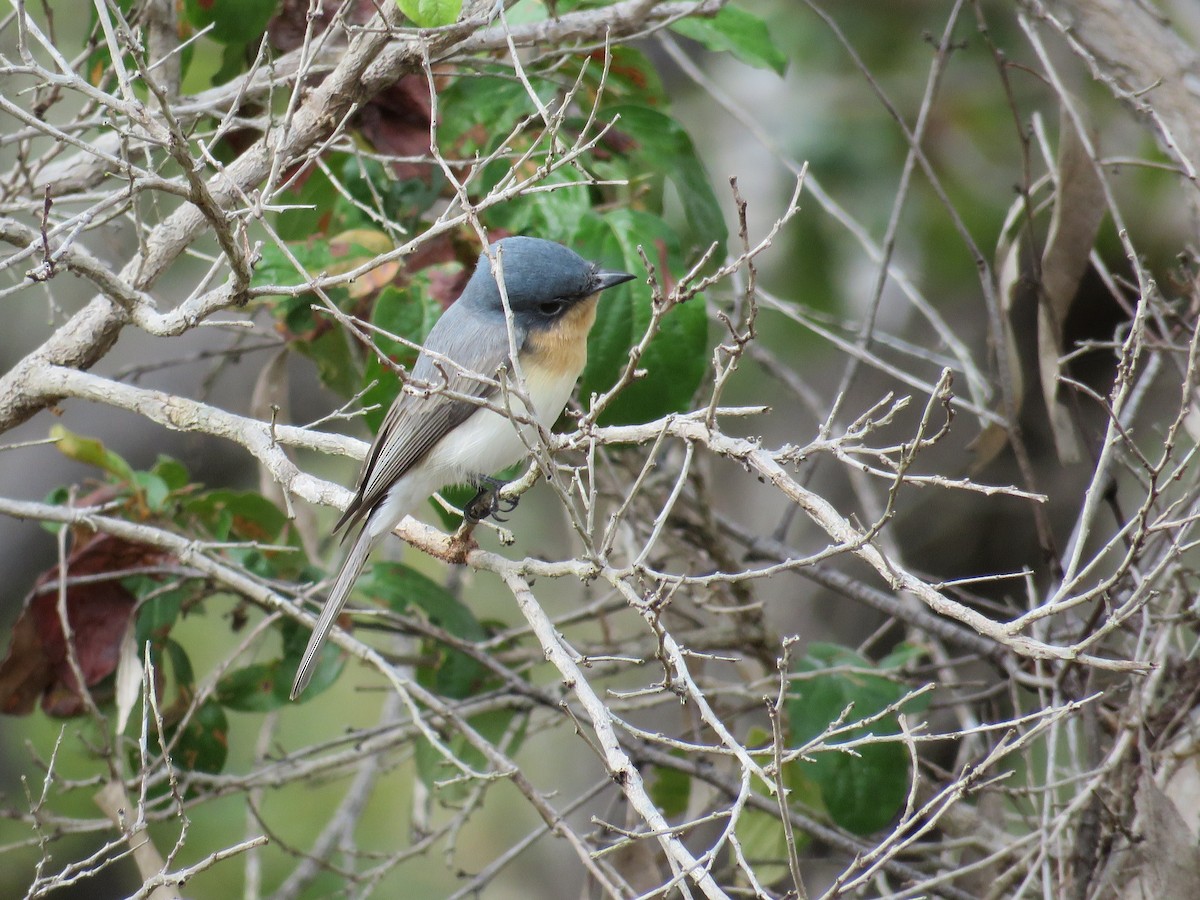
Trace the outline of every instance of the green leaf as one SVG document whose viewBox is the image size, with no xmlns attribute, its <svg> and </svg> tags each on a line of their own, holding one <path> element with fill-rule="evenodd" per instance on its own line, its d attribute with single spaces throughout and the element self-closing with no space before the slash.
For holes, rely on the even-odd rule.
<svg viewBox="0 0 1200 900">
<path fill-rule="evenodd" d="M 139 646 L 150 640 L 158 645 L 166 639 L 178 618 L 185 601 L 195 595 L 195 582 L 164 591 L 162 583 L 157 579 L 146 576 L 132 576 L 122 580 L 122 584 L 138 597 L 152 596 L 138 607 L 136 627 L 136 636 Z"/>
<path fill-rule="evenodd" d="M 120 455 L 109 449 L 99 440 L 78 435 L 57 424 L 51 428 L 50 435 L 64 455 L 79 462 L 97 467 L 108 473 L 115 482 L 130 489 L 139 504 L 138 513 L 144 515 L 146 511 L 160 514 L 166 512 L 171 503 L 173 493 L 188 486 L 188 472 L 182 465 L 168 457 L 161 456 L 150 471 L 136 471 Z M 67 493 L 53 495 L 61 498 L 54 502 L 65 502 Z"/>
<path fill-rule="evenodd" d="M 188 512 L 199 518 L 217 541 L 241 540 L 275 543 L 288 521 L 286 515 L 271 501 L 254 491 L 213 490 L 188 500 L 185 505 Z"/>
<path fill-rule="evenodd" d="M 303 241 L 315 235 L 328 233 L 334 207 L 341 196 L 331 180 L 319 166 L 313 165 L 300 176 L 303 180 L 298 187 L 289 190 L 288 206 L 312 208 L 288 208 L 277 213 L 275 218 L 276 232 L 285 241 Z M 328 159 L 332 167 L 342 155 L 338 154 Z"/>
<path fill-rule="evenodd" d="M 289 618 L 281 624 L 282 658 L 274 673 L 274 694 L 285 703 L 290 702 L 291 687 L 311 633 L 307 627 Z M 322 693 L 336 681 L 345 666 L 345 656 L 334 643 L 326 641 L 316 663 L 308 686 L 296 702 L 306 702 Z"/>
<path fill-rule="evenodd" d="M 665 107 L 668 103 L 668 96 L 662 83 L 658 69 L 645 53 L 633 47 L 615 46 L 610 48 L 611 57 L 605 89 L 605 96 L 621 102 L 630 101 L 652 106 Z M 597 87 L 603 70 L 598 66 L 593 66 L 588 75 L 596 80 L 592 84 Z"/>
<path fill-rule="evenodd" d="M 226 673 L 219 681 L 216 687 L 216 699 L 223 707 L 244 712 L 267 712 L 279 708 L 289 700 L 286 693 L 281 697 L 276 691 L 277 680 L 276 675 L 280 667 L 279 661 L 253 664 Z"/>
<path fill-rule="evenodd" d="M 246 66 L 247 43 L 233 42 L 224 45 L 221 52 L 221 65 L 211 77 L 211 84 L 216 85 L 224 84 L 235 78 Z M 228 151 L 233 149 L 226 143 L 221 141 L 220 150 Z M 227 163 L 232 161 L 232 157 L 227 157 L 221 161 Z"/>
<path fill-rule="evenodd" d="M 214 774 L 222 772 L 228 756 L 228 721 L 224 710 L 214 699 L 201 704 L 179 732 L 172 756 L 176 765 L 186 770 Z"/>
<path fill-rule="evenodd" d="M 462 9 L 462 0 L 397 0 L 397 4 L 401 11 L 419 27 L 426 28 L 438 27 L 452 24 L 457 21 Z"/>
<path fill-rule="evenodd" d="M 909 753 L 899 741 L 860 746 L 852 752 L 829 750 L 819 752 L 811 763 L 799 763 L 801 776 L 816 786 L 831 818 L 841 826 L 858 834 L 869 834 L 888 826 L 904 806 L 909 786 Z M 829 644 L 814 644 L 796 667 L 797 672 L 812 673 L 811 677 L 797 682 L 786 703 L 792 743 L 802 744 L 819 736 L 851 705 L 845 725 L 873 716 L 908 693 L 905 685 L 871 673 L 882 669 L 850 649 Z M 833 745 L 871 735 L 896 735 L 900 730 L 894 714 L 838 735 Z M 928 701 L 923 696 L 905 704 L 905 713 L 923 711 Z"/>
<path fill-rule="evenodd" d="M 377 433 L 380 428 L 389 408 L 399 394 L 401 384 L 396 371 L 379 360 L 377 356 L 371 355 L 366 360 L 363 381 L 365 386 L 362 390 L 360 402 L 364 420 L 372 433 Z"/>
<path fill-rule="evenodd" d="M 623 104 L 605 108 L 606 117 L 619 117 L 613 129 L 627 140 L 629 146 L 623 146 L 622 154 L 629 162 L 631 178 L 649 175 L 672 182 L 677 191 L 691 234 L 691 242 L 696 250 L 705 250 L 713 243 L 723 246 L 727 239 L 727 230 L 723 213 L 713 190 L 710 178 L 688 134 L 676 121 L 659 110 L 636 104 Z"/>
<path fill-rule="evenodd" d="M 312 274 L 346 272 L 392 247 L 390 238 L 378 229 L 363 228 L 345 231 L 310 244 L 289 244 L 286 249 L 273 245 L 264 246 L 261 259 L 255 269 L 253 283 L 258 288 L 294 288 L 305 284 Z M 293 346 L 316 363 L 319 378 L 325 385 L 343 396 L 351 396 L 360 388 L 362 364 L 351 350 L 350 336 L 328 317 L 315 315 L 312 308 L 316 298 L 310 292 L 302 291 L 295 295 L 283 294 L 269 303 L 273 314 L 281 323 Z M 351 288 L 327 289 L 326 295 L 341 308 L 348 310 L 356 300 L 383 287 L 399 268 L 399 262 L 378 268 Z"/>
<path fill-rule="evenodd" d="M 222 44 L 243 45 L 261 38 L 278 5 L 278 0 L 185 0 L 184 9 L 188 20 L 195 28 L 200 29 L 212 25 L 212 29 L 208 34 L 212 39 Z"/>
<path fill-rule="evenodd" d="M 450 780 L 462 774 L 458 768 L 446 760 L 441 752 L 423 737 L 418 739 L 414 754 L 417 773 L 424 785 L 444 803 L 449 804 L 458 802 L 465 798 L 473 783 L 458 782 L 439 786 L 437 782 Z M 500 708 L 467 719 L 472 728 L 491 744 L 499 744 L 509 730 L 516 712 Z M 477 772 L 487 772 L 490 766 L 485 757 L 460 734 L 455 734 L 444 742 L 454 756 Z M 524 738 L 524 720 L 505 750 L 510 754 L 515 753 Z"/>
<path fill-rule="evenodd" d="M 336 393 L 344 397 L 352 397 L 360 384 L 359 372 L 360 362 L 353 354 L 347 334 L 339 327 L 333 327 L 311 340 L 298 342 L 292 345 L 315 362 L 318 376 L 323 384 Z"/>
<path fill-rule="evenodd" d="M 423 641 L 422 646 L 424 652 L 436 655 L 434 663 L 418 665 L 416 671 L 418 683 L 442 696 L 457 699 L 463 699 L 482 693 L 489 671 L 477 660 L 461 652 L 434 641 Z"/>
<path fill-rule="evenodd" d="M 300 244 L 289 244 L 286 250 L 273 243 L 265 244 L 262 249 L 260 261 L 256 264 L 252 279 L 253 287 L 260 288 L 271 286 L 293 287 L 305 284 L 309 279 L 309 273 L 320 273 L 330 266 L 332 259 L 327 241 L 316 241 L 312 245 Z M 290 314 L 289 305 L 299 304 L 296 297 L 287 296 L 273 304 L 273 311 L 277 318 L 283 318 Z M 312 294 L 301 294 L 306 309 L 311 300 Z M 295 257 L 295 263 L 289 258 L 289 254 Z"/>
<path fill-rule="evenodd" d="M 381 599 L 395 612 L 405 613 L 411 605 L 421 609 L 432 623 L 457 636 L 470 640 L 482 640 L 488 636 L 470 609 L 439 583 L 410 567 L 399 563 L 376 563 L 361 583 L 366 592 Z"/>
<path fill-rule="evenodd" d="M 489 211 L 486 218 L 490 227 L 503 229 L 514 234 L 533 234 L 571 245 L 581 223 L 591 210 L 592 200 L 589 186 L 579 182 L 577 173 L 559 169 L 540 181 L 539 186 L 545 187 L 554 186 L 554 190 L 542 190 L 518 197 Z M 501 159 L 499 163 L 501 169 L 506 172 L 510 163 Z"/>
<path fill-rule="evenodd" d="M 132 485 L 135 481 L 134 471 L 121 456 L 107 449 L 101 441 L 76 434 L 60 425 L 54 425 L 50 430 L 50 438 L 54 440 L 59 451 L 69 458 L 101 469 L 116 477 L 120 481 Z"/>
<path fill-rule="evenodd" d="M 159 513 L 164 511 L 167 505 L 171 487 L 161 478 L 152 472 L 139 471 L 134 473 L 134 483 L 144 496 L 146 505 L 151 512 Z"/>
<path fill-rule="evenodd" d="M 637 423 L 687 409 L 706 371 L 708 324 L 701 296 L 672 309 L 662 320 L 659 333 L 652 339 L 637 367 L 647 371 L 646 377 L 627 386 L 600 418 L 603 424 Z M 601 393 L 613 385 L 628 362 L 628 351 L 641 338 L 652 317 L 649 289 L 640 280 L 606 291 L 599 304 L 597 321 L 589 337 L 589 361 L 581 383 L 580 400 L 587 408 L 592 393 Z M 676 236 L 657 217 L 629 210 L 615 210 L 602 218 L 592 213 L 579 229 L 579 251 L 610 266 L 621 265 L 633 273 L 644 269 L 636 248 L 641 244 L 659 272 L 660 282 L 685 268 Z"/>
<path fill-rule="evenodd" d="M 477 77 L 456 78 L 439 92 L 439 136 L 443 151 L 449 146 L 458 158 L 468 158 L 474 154 L 486 155 L 507 137 L 507 129 L 522 118 L 534 112 L 532 101 L 523 85 L 500 68 L 489 68 Z M 542 84 L 541 80 L 531 75 L 535 90 Z M 491 185 L 484 180 L 478 189 L 485 192 Z"/>
<path fill-rule="evenodd" d="M 162 645 L 167 657 L 170 661 L 177 688 L 182 694 L 189 695 L 193 693 L 195 680 L 192 665 L 185 649 L 175 640 L 169 638 L 164 641 Z"/>
<path fill-rule="evenodd" d="M 66 505 L 73 495 L 70 486 L 61 485 L 48 492 L 43 501 L 46 505 L 59 506 Z M 43 521 L 38 523 L 41 528 L 50 533 L 57 535 L 62 528 L 67 526 L 63 523 Z"/>
<path fill-rule="evenodd" d="M 364 210 L 373 210 L 391 222 L 418 230 L 419 216 L 437 200 L 445 183 L 445 175 L 438 169 L 430 169 L 428 178 L 397 179 L 381 162 L 353 155 L 340 164 L 341 183 L 349 198 L 338 192 L 332 206 L 334 219 L 342 229 L 365 228 L 379 228 L 379 223 Z"/>
<path fill-rule="evenodd" d="M 421 610 L 431 624 L 457 637 L 473 642 L 485 639 L 488 635 L 471 610 L 437 582 L 403 564 L 381 563 L 375 565 L 362 583 L 363 592 L 384 600 L 393 611 L 403 613 L 413 606 Z M 417 666 L 417 682 L 444 696 L 460 699 L 478 693 L 487 677 L 487 669 L 476 659 L 436 641 L 422 641 L 423 653 L 432 657 L 432 662 Z"/>
<path fill-rule="evenodd" d="M 89 56 L 84 73 L 91 85 L 99 87 L 106 78 L 113 75 L 112 60 L 108 42 L 103 40 L 95 43 L 95 49 Z M 89 13 L 88 32 L 95 34 L 99 24 L 99 15 L 94 4 L 88 5 Z M 127 71 L 135 73 L 138 69 L 138 64 L 129 53 L 123 53 L 122 60 Z M 117 7 L 127 17 L 132 12 L 134 0 L 118 0 Z"/>
<path fill-rule="evenodd" d="M 380 329 L 417 344 L 423 342 L 441 313 L 441 306 L 431 295 L 429 289 L 430 272 L 426 271 L 413 279 L 406 289 L 400 290 L 390 285 L 381 290 L 376 300 L 371 322 Z M 399 391 L 400 385 L 394 370 L 384 364 L 374 354 L 367 358 L 363 384 L 368 385 L 362 396 L 362 406 L 366 409 L 365 420 L 373 432 L 377 432 L 387 411 Z M 418 352 L 405 344 L 377 334 L 374 339 L 377 347 L 393 362 L 411 369 Z"/>
<path fill-rule="evenodd" d="M 185 517 L 190 517 L 190 526 L 204 529 L 213 540 L 224 542 L 246 542 L 244 546 L 229 547 L 224 551 L 230 559 L 261 577 L 293 581 L 303 577 L 308 563 L 298 533 L 292 528 L 285 514 L 272 501 L 253 491 L 214 490 L 180 498 L 180 507 Z M 251 543 L 270 546 L 250 546 Z"/>
<path fill-rule="evenodd" d="M 656 775 L 650 785 L 649 791 L 651 798 L 663 815 L 669 818 L 683 815 L 687 811 L 692 781 L 692 777 L 683 771 L 667 766 L 655 765 L 653 770 Z M 679 754 L 679 750 L 672 753 Z"/>
<path fill-rule="evenodd" d="M 894 670 L 902 668 L 906 665 L 916 662 L 927 653 L 926 648 L 916 644 L 902 643 L 881 659 L 876 666 L 881 670 Z M 927 697 L 923 696 L 911 702 L 905 709 L 924 709 L 928 706 Z"/>
<path fill-rule="evenodd" d="M 711 50 L 719 52 L 730 52 L 741 61 L 755 67 L 772 69 L 780 75 L 784 74 L 788 61 L 786 55 L 780 51 L 773 41 L 767 24 L 760 18 L 738 7 L 726 4 L 713 18 L 688 17 L 673 23 L 670 27 L 676 32 L 700 43 Z"/>
<path fill-rule="evenodd" d="M 754 875 L 764 884 L 775 884 L 789 875 L 787 835 L 779 816 L 753 807 L 747 807 L 741 811 L 735 829 L 738 840 L 746 857 L 754 863 Z"/>
<path fill-rule="evenodd" d="M 178 698 L 164 710 L 165 723 L 162 745 L 153 737 L 150 749 L 151 755 L 161 751 L 163 746 L 170 747 L 171 762 L 179 769 L 213 774 L 223 771 L 228 757 L 228 720 L 222 707 L 214 700 L 208 700 L 193 710 L 181 727 L 179 718 L 194 694 L 194 679 L 190 662 L 184 649 L 175 641 L 168 639 L 161 646 L 172 667 Z M 161 782 L 149 790 L 150 797 L 161 797 L 170 789 L 166 783 Z M 130 748 L 129 764 L 136 771 L 142 764 L 135 748 Z M 196 789 L 189 789 L 184 796 L 191 798 L 197 795 Z"/>
<path fill-rule="evenodd" d="M 190 482 L 190 475 L 186 467 L 178 461 L 166 455 L 160 455 L 150 471 L 162 480 L 172 492 L 180 490 L 188 486 Z"/>
<path fill-rule="evenodd" d="M 831 818 L 840 826 L 859 835 L 870 834 L 889 826 L 902 809 L 909 789 L 909 755 L 899 743 L 869 745 L 857 748 L 855 756 L 830 751 L 821 755 L 815 764 L 816 772 L 814 777 Z"/>
<path fill-rule="evenodd" d="M 227 708 L 243 712 L 269 712 L 291 704 L 290 692 L 309 632 L 297 623 L 289 619 L 290 630 L 299 634 L 305 643 L 295 644 L 287 649 L 283 658 L 249 665 L 229 672 L 217 683 L 216 700 Z M 344 657 L 336 646 L 327 643 L 323 648 L 306 691 L 300 699 L 306 701 L 320 694 L 334 682 L 344 667 Z"/>
</svg>

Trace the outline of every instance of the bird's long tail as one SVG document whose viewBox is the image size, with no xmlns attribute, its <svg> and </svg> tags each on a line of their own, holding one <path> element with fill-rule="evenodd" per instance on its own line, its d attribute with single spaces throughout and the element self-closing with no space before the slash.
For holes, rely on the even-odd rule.
<svg viewBox="0 0 1200 900">
<path fill-rule="evenodd" d="M 388 532 L 377 534 L 369 526 L 361 529 L 350 551 L 341 568 L 308 643 L 297 671 L 290 698 L 294 701 L 305 689 L 309 683 L 322 648 L 353 587 L 364 567 L 369 554 L 378 541 Z"/>
</svg>

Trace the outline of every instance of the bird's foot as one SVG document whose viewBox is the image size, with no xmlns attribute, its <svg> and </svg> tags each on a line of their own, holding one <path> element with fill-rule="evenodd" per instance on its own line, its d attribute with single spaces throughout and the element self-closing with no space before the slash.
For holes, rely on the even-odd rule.
<svg viewBox="0 0 1200 900">
<path fill-rule="evenodd" d="M 506 483 L 493 478 L 486 477 L 480 479 L 479 489 L 477 493 L 464 507 L 464 519 L 471 524 L 476 524 L 490 517 L 499 522 L 508 521 L 499 514 L 509 513 L 517 507 L 518 502 L 517 498 L 501 499 L 500 493 Z"/>
</svg>

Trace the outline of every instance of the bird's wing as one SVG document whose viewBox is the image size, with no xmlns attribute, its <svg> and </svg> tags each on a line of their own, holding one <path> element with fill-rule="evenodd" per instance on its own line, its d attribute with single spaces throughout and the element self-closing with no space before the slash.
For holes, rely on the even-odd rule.
<svg viewBox="0 0 1200 900">
<path fill-rule="evenodd" d="M 454 310 L 452 306 L 430 335 L 426 346 L 437 348 L 439 359 L 421 352 L 412 372 L 413 381 L 432 386 L 429 392 L 416 394 L 403 390 L 389 410 L 365 460 L 355 495 L 336 525 L 335 530 L 351 525 L 367 516 L 384 498 L 391 487 L 413 467 L 444 437 L 478 410 L 480 405 L 446 395 L 455 394 L 487 400 L 497 392 L 491 382 L 510 356 L 507 333 L 502 320 L 498 328 L 474 327 L 469 323 L 446 321 Z M 440 357 L 456 361 L 458 365 L 443 361 Z"/>
</svg>

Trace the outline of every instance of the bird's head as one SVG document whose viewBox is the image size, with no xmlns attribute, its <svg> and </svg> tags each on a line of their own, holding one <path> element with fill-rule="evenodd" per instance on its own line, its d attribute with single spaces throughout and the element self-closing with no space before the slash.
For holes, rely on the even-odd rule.
<svg viewBox="0 0 1200 900">
<path fill-rule="evenodd" d="M 605 269 L 587 260 L 568 248 L 552 241 L 528 237 L 509 237 L 492 244 L 491 253 L 499 259 L 498 269 L 502 271 L 509 305 L 516 323 L 521 328 L 533 330 L 553 324 L 579 303 L 606 289 L 633 279 L 633 274 Z M 488 253 L 483 253 L 461 299 L 494 313 L 503 314 L 503 302 Z"/>
</svg>

